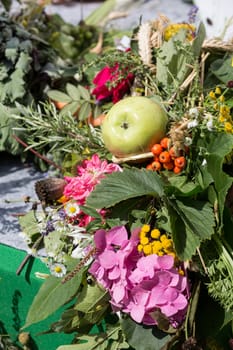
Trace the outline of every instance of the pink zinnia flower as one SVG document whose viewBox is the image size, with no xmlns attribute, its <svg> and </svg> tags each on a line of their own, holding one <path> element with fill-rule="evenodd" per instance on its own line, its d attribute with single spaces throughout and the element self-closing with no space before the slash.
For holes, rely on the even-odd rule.
<svg viewBox="0 0 233 350">
<path fill-rule="evenodd" d="M 77 169 L 78 176 L 74 177 L 65 177 L 67 184 L 64 189 L 63 193 L 65 197 L 69 200 L 76 200 L 78 205 L 84 205 L 88 196 L 94 189 L 97 184 L 108 174 L 117 171 L 123 171 L 119 165 L 113 163 L 109 163 L 105 160 L 101 160 L 97 154 L 94 154 L 90 160 L 84 160 L 81 165 L 78 166 Z M 75 218 L 79 221 L 79 226 L 86 226 L 92 219 L 91 217 L 83 213 L 81 213 L 79 217 Z M 99 212 L 103 217 L 106 210 L 100 210 Z"/>
</svg>

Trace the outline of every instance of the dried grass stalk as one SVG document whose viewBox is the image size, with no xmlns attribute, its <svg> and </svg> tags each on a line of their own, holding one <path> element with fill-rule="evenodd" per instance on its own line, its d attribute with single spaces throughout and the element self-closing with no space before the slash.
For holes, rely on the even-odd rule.
<svg viewBox="0 0 233 350">
<path fill-rule="evenodd" d="M 152 63 L 151 41 L 151 33 L 152 33 L 151 29 L 151 25 L 148 21 L 140 26 L 138 33 L 138 40 L 139 54 L 144 64 L 150 66 Z"/>
<path fill-rule="evenodd" d="M 218 51 L 233 52 L 233 42 L 231 41 L 226 42 L 219 39 L 213 38 L 215 39 L 208 39 L 204 40 L 202 47 L 203 51 Z"/>
</svg>

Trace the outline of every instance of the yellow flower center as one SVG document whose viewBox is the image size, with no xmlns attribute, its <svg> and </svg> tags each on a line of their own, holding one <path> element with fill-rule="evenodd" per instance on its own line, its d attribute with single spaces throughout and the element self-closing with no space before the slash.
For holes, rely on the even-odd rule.
<svg viewBox="0 0 233 350">
<path fill-rule="evenodd" d="M 61 273 L 62 272 L 62 268 L 60 266 L 56 266 L 54 269 L 55 272 L 57 273 Z"/>
</svg>

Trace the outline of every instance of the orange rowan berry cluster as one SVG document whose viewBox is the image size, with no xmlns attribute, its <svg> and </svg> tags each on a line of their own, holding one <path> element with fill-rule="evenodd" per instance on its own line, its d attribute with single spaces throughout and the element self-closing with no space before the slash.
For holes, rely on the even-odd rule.
<svg viewBox="0 0 233 350">
<path fill-rule="evenodd" d="M 168 170 L 172 171 L 176 174 L 179 174 L 184 168 L 185 170 L 186 162 L 185 154 L 183 150 L 177 150 L 175 146 L 171 145 L 171 141 L 169 137 L 165 137 L 159 142 L 161 143 L 157 143 L 152 146 L 151 151 L 153 153 L 154 157 L 153 161 L 147 165 L 146 169 L 155 171 Z"/>
</svg>

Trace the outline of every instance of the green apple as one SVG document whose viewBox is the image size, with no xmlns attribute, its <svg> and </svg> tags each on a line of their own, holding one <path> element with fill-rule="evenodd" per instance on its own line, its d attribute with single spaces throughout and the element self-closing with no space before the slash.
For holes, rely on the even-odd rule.
<svg viewBox="0 0 233 350">
<path fill-rule="evenodd" d="M 106 148 L 116 157 L 126 157 L 150 151 L 152 145 L 160 141 L 165 136 L 168 119 L 167 114 L 160 104 L 149 98 L 142 96 L 133 96 L 122 99 L 118 102 L 110 109 L 105 118 L 102 125 L 102 138 Z"/>
</svg>

